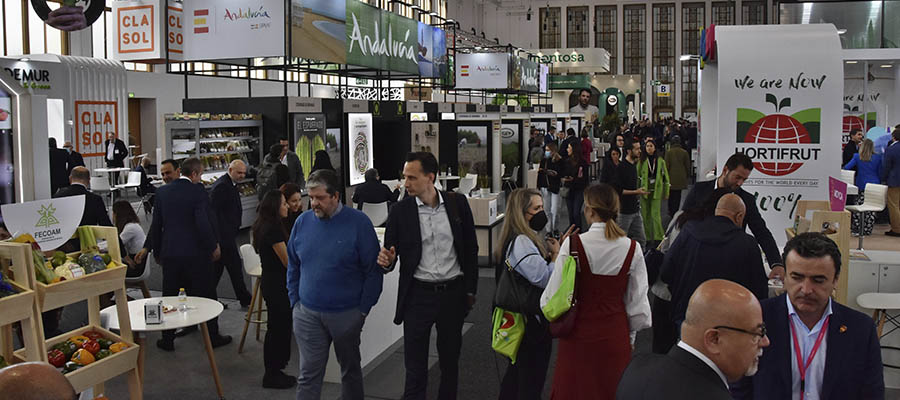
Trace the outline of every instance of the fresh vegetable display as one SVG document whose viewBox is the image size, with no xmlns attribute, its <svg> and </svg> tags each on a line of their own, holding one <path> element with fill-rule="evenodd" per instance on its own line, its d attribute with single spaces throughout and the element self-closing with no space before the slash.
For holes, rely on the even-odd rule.
<svg viewBox="0 0 900 400">
<path fill-rule="evenodd" d="M 101 360 L 112 355 L 111 351 L 107 349 L 100 349 L 94 356 L 97 361 Z"/>
<path fill-rule="evenodd" d="M 57 349 L 51 349 L 48 353 L 48 362 L 55 367 L 60 368 L 64 367 L 68 359 L 63 352 Z"/>
<path fill-rule="evenodd" d="M 96 341 L 104 337 L 99 333 L 94 331 L 88 331 L 81 334 L 84 336 Z"/>
<path fill-rule="evenodd" d="M 78 349 L 72 357 L 71 361 L 79 364 L 83 366 L 88 365 L 94 362 L 95 360 L 94 356 L 88 350 L 82 349 Z"/>
<path fill-rule="evenodd" d="M 66 341 L 53 346 L 52 349 L 56 349 L 61 351 L 65 356 L 67 360 L 70 359 L 79 347 L 74 343 L 70 341 Z"/>
<path fill-rule="evenodd" d="M 110 344 L 109 350 L 113 353 L 117 353 L 122 351 L 128 348 L 128 345 L 122 342 L 118 342 L 111 345 Z"/>
<path fill-rule="evenodd" d="M 83 349 L 88 351 L 93 355 L 100 351 L 102 349 L 101 348 L 98 342 L 94 340 L 88 340 L 80 347 Z"/>
<path fill-rule="evenodd" d="M 65 363 L 62 373 L 65 374 L 72 372 L 82 367 L 83 367 L 83 365 L 75 362 L 73 361 L 69 361 Z"/>
<path fill-rule="evenodd" d="M 110 347 L 114 342 L 108 339 L 104 338 L 98 338 L 96 340 L 102 349 L 109 349 Z"/>
</svg>

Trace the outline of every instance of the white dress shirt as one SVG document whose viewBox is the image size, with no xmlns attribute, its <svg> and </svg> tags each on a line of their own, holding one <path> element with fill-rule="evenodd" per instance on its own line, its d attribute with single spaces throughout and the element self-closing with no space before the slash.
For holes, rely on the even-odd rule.
<svg viewBox="0 0 900 400">
<path fill-rule="evenodd" d="M 677 346 L 690 353 L 702 361 L 715 371 L 722 381 L 726 388 L 728 388 L 728 383 L 727 379 L 724 374 L 712 360 L 707 357 L 699 351 L 686 343 L 682 341 L 678 341 Z"/>
<path fill-rule="evenodd" d="M 611 276 L 619 273 L 627 255 L 630 245 L 630 239 L 626 237 L 619 238 L 614 241 L 610 241 L 606 239 L 605 231 L 606 227 L 605 223 L 593 223 L 587 232 L 579 234 L 593 274 Z M 637 331 L 651 327 L 651 312 L 647 294 L 648 290 L 647 273 L 640 244 L 636 244 L 630 268 L 627 289 L 623 299 L 628 319 L 632 342 Z M 547 286 L 541 296 L 541 308 L 545 306 L 561 286 L 563 266 L 570 253 L 569 248 L 570 239 L 566 239 L 562 244 Z"/>
<path fill-rule="evenodd" d="M 832 314 L 831 298 L 823 314 L 811 331 L 800 319 L 787 295 L 785 296 L 789 315 L 801 349 L 804 365 L 808 360 L 811 351 L 827 317 Z M 819 400 L 821 396 L 821 391 L 826 360 L 828 335 L 827 330 L 814 358 L 806 371 L 804 400 Z M 800 376 L 792 337 L 789 338 L 791 359 L 792 392 L 792 400 L 800 400 Z"/>
<path fill-rule="evenodd" d="M 115 140 L 111 140 L 109 143 L 107 150 L 107 160 L 114 160 L 115 144 L 116 144 Z"/>
<path fill-rule="evenodd" d="M 422 244 L 422 252 L 420 262 L 414 274 L 415 279 L 428 282 L 440 282 L 450 280 L 463 274 L 458 262 L 454 247 L 454 239 L 444 201 L 439 190 L 437 194 L 439 203 L 435 209 L 424 203 L 417 196 L 415 199 L 417 206 Z"/>
</svg>

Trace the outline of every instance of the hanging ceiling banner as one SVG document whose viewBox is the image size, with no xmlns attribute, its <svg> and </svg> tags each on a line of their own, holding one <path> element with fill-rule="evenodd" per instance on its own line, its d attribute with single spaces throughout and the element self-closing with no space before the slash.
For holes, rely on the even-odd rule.
<svg viewBox="0 0 900 400">
<path fill-rule="evenodd" d="M 586 73 L 601 73 L 609 71 L 610 56 L 607 50 L 600 48 L 578 48 L 574 49 L 540 49 L 528 50 L 530 60 L 542 64 L 548 65 L 556 74 L 563 73 L 573 73 L 577 72 Z"/>
<path fill-rule="evenodd" d="M 456 89 L 505 89 L 509 87 L 509 64 L 510 62 L 508 53 L 476 53 L 472 54 L 457 54 L 456 59 Z"/>
<path fill-rule="evenodd" d="M 140 61 L 165 59 L 166 40 L 168 40 L 170 60 L 180 61 L 183 51 L 183 43 L 182 22 L 183 16 L 182 3 L 162 0 L 130 0 L 112 2 L 112 14 L 115 19 L 112 29 L 115 42 L 113 49 L 113 58 L 118 61 Z M 168 38 L 163 27 L 164 23 L 168 23 Z M 163 7 L 167 2 L 168 18 Z"/>
<path fill-rule="evenodd" d="M 208 60 L 234 58 L 246 58 L 284 56 L 285 17 L 283 0 L 191 0 L 185 2 L 184 60 Z"/>
<path fill-rule="evenodd" d="M 838 176 L 841 137 L 842 97 L 844 88 L 841 46 L 836 28 L 830 24 L 806 25 L 736 26 L 717 26 L 716 33 L 718 53 L 717 106 L 714 132 L 718 132 L 716 164 L 720 173 L 725 162 L 733 153 L 744 153 L 752 159 L 755 168 L 741 187 L 753 195 L 770 232 L 777 233 L 792 225 L 797 202 L 802 199 L 815 200 L 828 199 L 828 176 Z M 773 234 L 780 246 L 786 241 L 784 235 Z M 746 49 L 765 49 L 760 52 L 747 52 Z"/>
</svg>

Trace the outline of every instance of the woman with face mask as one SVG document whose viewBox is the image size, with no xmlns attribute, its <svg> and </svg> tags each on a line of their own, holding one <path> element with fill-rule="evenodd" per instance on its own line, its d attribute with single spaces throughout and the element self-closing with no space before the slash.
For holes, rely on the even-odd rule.
<svg viewBox="0 0 900 400">
<path fill-rule="evenodd" d="M 563 241 L 570 235 L 577 232 L 573 225 L 559 241 L 553 238 L 541 239 L 538 233 L 543 230 L 548 221 L 543 205 L 541 193 L 534 189 L 516 189 L 510 193 L 506 209 L 506 216 L 501 233 L 502 246 L 497 248 L 498 269 L 507 264 L 528 280 L 530 284 L 542 288 L 546 286 L 552 272 L 559 249 L 559 243 Z M 518 350 L 516 363 L 509 366 L 501 384 L 500 399 L 540 399 L 549 363 L 552 341 L 549 331 L 549 324 L 542 315 L 526 315 L 526 327 L 524 336 Z"/>
<path fill-rule="evenodd" d="M 550 141 L 544 148 L 543 158 L 540 163 L 538 178 L 538 187 L 543 197 L 544 204 L 548 219 L 548 223 L 544 231 L 556 238 L 560 237 L 557 229 L 558 212 L 561 202 L 561 198 L 559 194 L 561 182 L 559 173 L 563 167 L 563 161 L 561 155 L 557 152 L 558 148 L 556 143 Z"/>
</svg>

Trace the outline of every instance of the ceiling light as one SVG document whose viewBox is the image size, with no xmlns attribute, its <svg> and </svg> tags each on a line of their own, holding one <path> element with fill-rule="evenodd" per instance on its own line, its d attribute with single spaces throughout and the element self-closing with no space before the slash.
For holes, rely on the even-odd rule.
<svg viewBox="0 0 900 400">
<path fill-rule="evenodd" d="M 859 62 L 855 60 L 849 60 L 845 62 L 847 63 L 845 64 L 856 64 Z"/>
<path fill-rule="evenodd" d="M 18 60 L 22 62 L 26 62 L 30 61 L 30 58 L 26 57 L 23 57 Z"/>
<path fill-rule="evenodd" d="M 412 4 L 411 9 L 416 10 L 420 10 L 421 8 L 417 5 L 413 5 Z"/>
<path fill-rule="evenodd" d="M 433 17 L 438 17 L 436 16 L 440 15 L 435 12 L 430 12 L 429 15 Z"/>
<path fill-rule="evenodd" d="M 838 29 L 837 32 L 839 35 L 842 35 L 846 33 L 848 31 L 845 29 Z"/>
<path fill-rule="evenodd" d="M 879 67 L 883 68 L 890 68 L 894 65 L 888 64 L 884 64 Z"/>
</svg>

